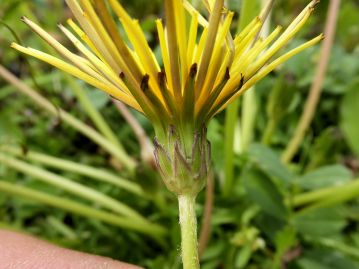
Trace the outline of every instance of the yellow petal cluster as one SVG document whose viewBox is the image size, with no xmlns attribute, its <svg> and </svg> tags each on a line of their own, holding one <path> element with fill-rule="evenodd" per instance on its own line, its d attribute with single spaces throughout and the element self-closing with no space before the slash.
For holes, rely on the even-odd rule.
<svg viewBox="0 0 359 269">
<path fill-rule="evenodd" d="M 223 109 L 232 101 L 281 64 L 296 54 L 320 41 L 324 36 L 322 34 L 278 57 L 278 52 L 289 42 L 304 25 L 312 13 L 317 0 L 311 1 L 284 31 L 279 25 L 264 40 L 260 37 L 264 16 L 258 16 L 236 36 L 232 37 L 230 29 L 234 13 L 224 8 L 224 0 L 202 0 L 209 14 L 207 19 L 186 0 L 164 0 L 164 4 L 166 16 L 164 22 L 160 19 L 156 20 L 157 30 L 163 65 L 159 63 L 148 43 L 138 21 L 130 17 L 118 0 L 65 0 L 71 10 L 76 21 L 68 20 L 66 26 L 58 25 L 62 32 L 73 44 L 80 54 L 73 53 L 39 26 L 27 18 L 23 18 L 24 22 L 59 53 L 59 58 L 31 48 L 27 48 L 13 43 L 13 48 L 46 62 L 72 75 L 105 92 L 146 115 L 154 124 L 165 129 L 172 125 L 190 125 L 195 129 L 207 124 L 210 118 Z M 120 27 L 124 30 L 124 34 L 120 33 Z"/>
</svg>

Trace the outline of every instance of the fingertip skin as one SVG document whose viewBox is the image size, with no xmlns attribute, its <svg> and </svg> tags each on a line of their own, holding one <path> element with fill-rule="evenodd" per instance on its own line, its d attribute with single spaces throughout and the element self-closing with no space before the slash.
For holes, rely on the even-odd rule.
<svg viewBox="0 0 359 269">
<path fill-rule="evenodd" d="M 116 261 L 112 259 L 83 253 L 62 248 L 37 239 L 30 236 L 4 230 L 0 230 L 0 269 L 144 269 L 139 267 L 132 265 Z"/>
</svg>

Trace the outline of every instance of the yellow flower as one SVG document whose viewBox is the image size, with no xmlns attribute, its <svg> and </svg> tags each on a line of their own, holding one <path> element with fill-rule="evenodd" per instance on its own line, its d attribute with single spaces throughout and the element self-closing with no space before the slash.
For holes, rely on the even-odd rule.
<svg viewBox="0 0 359 269">
<path fill-rule="evenodd" d="M 237 35 L 233 38 L 230 32 L 230 27 L 234 13 L 224 8 L 224 0 L 203 0 L 210 15 L 207 21 L 187 0 L 165 0 L 166 21 L 165 26 L 161 19 L 156 20 L 157 29 L 163 62 L 163 70 L 148 44 L 138 21 L 128 15 L 118 0 L 95 0 L 65 0 L 78 23 L 68 19 L 68 28 L 62 25 L 58 26 L 80 52 L 81 56 L 75 54 L 61 44 L 44 30 L 29 19 L 23 18 L 24 22 L 43 39 L 59 52 L 62 59 L 34 49 L 12 44 L 13 48 L 42 60 L 94 86 L 146 115 L 153 123 L 155 127 L 167 131 L 170 126 L 188 126 L 189 130 L 197 130 L 206 125 L 209 119 L 223 109 L 231 102 L 274 69 L 291 57 L 321 40 L 323 34 L 280 56 L 276 56 L 278 51 L 282 49 L 304 25 L 312 12 L 317 0 L 310 2 L 292 23 L 284 30 L 279 26 L 267 37 L 263 39 L 260 36 L 265 11 Z M 128 45 L 118 29 L 117 22 L 112 16 L 112 10 L 117 16 L 126 34 Z"/>
</svg>

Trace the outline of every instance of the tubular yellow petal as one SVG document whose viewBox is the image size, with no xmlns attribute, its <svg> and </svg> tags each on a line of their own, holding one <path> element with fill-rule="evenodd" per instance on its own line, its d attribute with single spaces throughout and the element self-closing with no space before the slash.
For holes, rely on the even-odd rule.
<svg viewBox="0 0 359 269">
<path fill-rule="evenodd" d="M 203 89 L 198 89 L 201 93 L 199 96 L 199 104 L 204 103 L 204 100 L 207 99 L 212 89 L 216 79 L 218 75 L 218 70 L 220 70 L 221 65 L 223 61 L 223 57 L 226 52 L 224 48 L 225 43 L 225 39 L 229 30 L 234 14 L 232 11 L 227 16 L 222 26 L 219 31 L 218 36 L 216 40 L 211 61 L 210 61 Z"/>
<path fill-rule="evenodd" d="M 202 0 L 203 3 L 209 13 L 211 13 L 213 11 L 215 3 L 216 0 Z"/>
<path fill-rule="evenodd" d="M 235 45 L 237 46 L 242 42 L 243 38 L 245 38 L 248 34 L 253 28 L 253 27 L 259 23 L 261 23 L 261 21 L 259 17 L 255 17 L 239 34 L 239 35 L 236 36 L 234 40 Z"/>
<path fill-rule="evenodd" d="M 159 66 L 155 57 L 149 46 L 145 36 L 139 25 L 138 21 L 131 18 L 125 11 L 121 5 L 117 0 L 109 0 L 110 4 L 120 19 L 121 22 L 131 43 L 132 44 L 146 71 L 150 76 L 152 81 L 157 81 L 157 75 L 160 70 Z M 158 85 L 157 88 L 158 91 Z"/>
<path fill-rule="evenodd" d="M 124 73 L 120 74 L 122 80 L 123 80 L 126 85 L 135 99 L 137 101 L 144 112 L 144 113 L 153 123 L 157 124 L 162 121 L 162 119 L 159 114 L 156 113 L 156 108 L 149 98 L 146 96 L 145 91 L 142 84 L 143 84 L 143 80 L 142 80 L 140 85 L 135 81 L 133 81 L 133 77 L 129 77 L 129 79 L 126 77 Z M 150 77 L 146 78 L 147 84 L 149 78 Z M 144 75 L 147 76 L 149 75 Z"/>
<path fill-rule="evenodd" d="M 196 42 L 197 38 L 198 26 L 198 15 L 199 14 L 195 13 L 192 16 L 192 18 L 190 28 L 188 44 L 187 55 L 187 62 L 191 64 L 193 60 L 193 58 Z"/>
<path fill-rule="evenodd" d="M 274 69 L 296 54 L 320 41 L 324 36 L 319 36 L 293 49 L 276 59 L 276 53 L 284 47 L 304 25 L 310 16 L 318 0 L 311 1 L 280 36 L 281 27 L 277 27 L 268 37 L 262 40 L 259 35 L 263 24 L 275 0 L 269 0 L 265 9 L 255 18 L 233 39 L 229 29 L 234 13 L 227 10 L 224 5 L 225 0 L 202 0 L 209 14 L 209 20 L 205 19 L 191 4 L 189 0 L 164 0 L 166 17 L 165 27 L 161 20 L 156 20 L 157 29 L 164 70 L 162 71 L 138 21 L 130 17 L 118 0 L 65 0 L 78 22 L 68 21 L 72 30 L 60 25 L 62 31 L 82 55 L 77 56 L 36 24 L 25 18 L 24 22 L 43 39 L 58 51 L 64 59 L 63 60 L 31 48 L 26 48 L 16 44 L 11 45 L 16 49 L 50 64 L 96 87 L 145 114 L 156 127 L 162 126 L 165 131 L 171 124 L 178 125 L 180 132 L 193 133 L 196 128 L 201 128 L 212 117 Z M 116 20 L 112 17 L 113 13 L 117 16 L 128 39 L 128 45 L 119 31 Z M 204 28 L 197 43 L 197 39 L 200 25 Z"/>
<path fill-rule="evenodd" d="M 185 15 L 185 11 L 181 1 L 175 0 L 173 3 L 174 11 L 176 15 L 175 18 L 176 27 L 177 39 L 179 51 L 179 59 L 181 70 L 181 81 L 182 85 L 184 85 L 187 79 L 187 74 L 188 76 L 189 69 L 187 65 L 187 46 L 188 42 L 187 31 L 187 25 Z"/>
<path fill-rule="evenodd" d="M 236 93 L 226 104 L 225 106 L 226 106 L 230 103 L 236 98 L 240 95 L 242 94 L 250 88 L 256 83 L 271 72 L 277 67 L 282 64 L 295 55 L 308 48 L 316 44 L 321 41 L 324 37 L 323 33 L 315 38 L 295 48 L 281 56 L 264 68 L 245 83 L 241 90 Z M 222 109 L 224 108 L 223 106 Z"/>
<path fill-rule="evenodd" d="M 199 66 L 197 79 L 196 84 L 196 93 L 199 97 L 205 81 L 205 77 L 207 72 L 212 55 L 218 30 L 222 15 L 222 11 L 224 0 L 216 0 L 210 18 L 209 22 L 208 33 L 204 50 L 201 59 Z"/>
<path fill-rule="evenodd" d="M 214 87 L 217 87 L 219 83 L 221 83 L 222 80 L 224 76 L 227 69 L 230 70 L 231 68 L 231 61 L 232 53 L 230 49 L 227 49 L 226 53 L 225 54 L 223 61 L 222 59 L 222 64 L 220 67 L 216 80 L 214 84 Z"/>
<path fill-rule="evenodd" d="M 117 62 L 108 50 L 93 26 L 90 22 L 88 15 L 86 15 L 79 4 L 76 0 L 66 0 L 66 2 L 69 7 L 77 20 L 91 41 L 102 56 L 103 58 L 111 68 L 115 70 L 116 74 L 122 72 L 122 70 Z"/>
<path fill-rule="evenodd" d="M 170 90 L 171 89 L 173 89 L 173 85 L 172 76 L 168 75 L 171 74 L 171 69 L 170 65 L 169 54 L 166 40 L 162 22 L 159 18 L 156 22 L 157 30 L 160 44 L 162 57 L 163 58 L 163 62 L 166 74 L 168 74 L 167 78 Z"/>
<path fill-rule="evenodd" d="M 235 47 L 234 40 L 230 32 L 231 31 L 228 31 L 226 39 L 226 43 L 228 47 L 228 53 L 229 53 L 226 66 L 227 67 L 231 68 L 232 65 L 234 60 L 235 54 Z"/>
<path fill-rule="evenodd" d="M 84 29 L 93 43 L 106 61 L 116 73 L 120 74 L 122 72 L 126 75 L 127 80 L 130 85 L 126 85 L 136 99 L 147 116 L 152 119 L 156 118 L 155 114 L 150 105 L 149 106 L 149 101 L 140 88 L 139 81 L 135 78 L 127 66 L 123 61 L 121 57 L 117 62 L 108 50 L 106 46 L 101 39 L 93 26 L 90 22 L 90 20 L 87 15 L 83 11 L 79 5 L 75 0 L 65 0 L 68 4 L 74 15 Z"/>
<path fill-rule="evenodd" d="M 251 49 L 248 50 L 243 56 L 243 60 L 236 63 L 232 69 L 231 70 L 231 78 L 228 82 L 227 84 L 222 91 L 220 98 L 230 95 L 233 91 L 237 89 L 243 74 L 249 66 L 262 51 L 261 48 L 263 45 L 263 41 L 259 40 L 258 40 Z"/>
<path fill-rule="evenodd" d="M 97 73 L 93 71 L 92 66 L 87 60 L 71 52 L 65 47 L 62 45 L 55 39 L 35 23 L 24 17 L 23 16 L 23 21 L 35 32 L 50 45 L 64 57 L 70 61 L 79 68 L 83 71 L 93 76 L 98 78 L 98 74 Z"/>
<path fill-rule="evenodd" d="M 312 11 L 311 9 L 307 9 L 306 11 L 299 22 L 294 26 L 290 32 L 286 31 L 284 31 L 280 38 L 275 42 L 273 44 L 257 61 L 253 64 L 247 72 L 249 74 L 253 74 L 258 71 L 261 67 L 273 57 L 275 53 L 276 53 L 287 44 L 290 39 L 302 28 L 308 19 Z"/>
<path fill-rule="evenodd" d="M 106 77 L 112 83 L 117 86 L 121 89 L 125 90 L 125 92 L 130 93 L 124 83 L 120 80 L 118 75 L 110 68 L 104 63 L 99 59 L 80 42 L 70 31 L 60 24 L 59 26 L 62 31 L 77 48 L 80 52 L 84 54 L 94 66 L 96 69 L 96 71 Z"/>
<path fill-rule="evenodd" d="M 133 73 L 132 70 L 138 70 L 137 66 L 129 66 L 130 62 L 125 61 L 122 56 L 113 42 L 107 31 L 104 27 L 101 21 L 97 15 L 91 4 L 88 0 L 80 0 L 85 12 L 85 16 L 92 26 L 96 34 L 100 41 L 116 62 L 117 62 L 123 72 L 125 70 L 124 66 L 125 64 L 135 78 L 138 82 L 142 77 L 141 74 Z"/>
<path fill-rule="evenodd" d="M 97 16 L 92 6 L 88 0 L 81 0 L 84 6 L 86 12 L 90 15 L 89 17 L 97 32 L 108 50 L 113 56 L 119 64 L 121 69 L 128 77 L 130 76 L 129 72 L 131 72 L 131 76 L 133 76 L 135 80 L 140 81 L 143 77 L 141 73 L 139 73 L 140 70 L 138 65 L 134 58 L 127 60 L 123 58 L 123 54 L 118 53 L 121 52 L 126 55 L 132 56 L 127 49 L 124 53 L 124 51 L 118 51 L 110 36 L 108 34 L 101 21 Z M 149 74 L 151 79 L 148 81 L 151 86 L 150 91 L 154 90 L 156 96 L 163 100 L 157 83 L 156 82 L 157 78 L 157 74 L 159 70 L 156 59 L 154 61 L 154 56 L 150 50 L 146 51 L 147 42 L 144 37 L 141 40 L 141 34 L 143 35 L 142 31 L 139 26 L 137 21 L 131 20 L 134 30 L 132 34 L 128 34 L 130 39 L 135 48 L 137 55 L 140 59 L 140 61 L 145 69 Z M 131 27 L 128 29 L 132 29 Z"/>
<path fill-rule="evenodd" d="M 165 0 L 166 24 L 166 30 L 168 43 L 168 47 L 170 58 L 170 62 L 172 81 L 174 95 L 176 100 L 179 101 L 182 99 L 182 90 L 180 69 L 179 62 L 179 50 L 177 36 L 176 31 L 177 33 L 176 26 L 176 19 L 175 19 L 177 15 L 174 9 L 174 5 L 173 0 Z"/>
<path fill-rule="evenodd" d="M 238 65 L 235 65 L 235 67 L 233 71 L 234 76 L 236 76 L 236 74 L 242 74 L 240 73 L 246 74 L 243 76 L 248 77 L 252 75 L 245 71 L 248 66 L 248 65 L 253 63 L 255 58 L 261 54 L 264 50 L 278 35 L 281 32 L 282 28 L 281 26 L 277 26 L 275 30 L 263 41 L 261 42 L 257 42 L 258 46 L 256 46 L 251 49 L 247 52 L 245 56 L 246 60 L 242 61 L 240 60 L 242 59 L 237 59 Z M 242 63 L 245 61 L 245 64 Z"/>
<path fill-rule="evenodd" d="M 253 42 L 256 36 L 260 30 L 262 26 L 262 23 L 259 19 L 257 22 L 247 35 L 245 36 L 241 42 L 237 43 L 238 44 L 235 48 L 235 55 L 234 64 L 240 59 L 250 47 L 252 44 L 253 46 Z"/>
<path fill-rule="evenodd" d="M 230 78 L 228 69 L 226 69 L 225 73 L 223 78 L 221 78 L 222 80 L 213 90 L 206 101 L 202 106 L 196 106 L 196 119 L 199 124 L 202 124 L 203 121 L 206 122 L 210 119 L 211 108 L 213 104 L 216 100 L 224 87 Z"/>
<path fill-rule="evenodd" d="M 200 109 L 207 100 L 209 98 L 210 94 L 212 91 L 215 84 L 215 80 L 218 76 L 218 79 L 222 78 L 223 79 L 223 74 L 220 74 L 218 71 L 221 67 L 223 59 L 225 56 L 225 48 L 222 47 L 216 56 L 212 58 L 210 66 L 210 69 L 213 69 L 210 74 L 208 71 L 208 77 L 213 79 L 207 80 L 205 84 L 204 83 L 204 88 L 200 95 L 197 99 L 196 106 L 196 113 Z M 219 77 L 219 75 L 222 75 L 222 77 Z"/>
<path fill-rule="evenodd" d="M 72 19 L 68 19 L 67 22 L 67 23 L 71 28 L 85 43 L 97 56 L 97 57 L 101 59 L 101 61 L 106 62 L 103 58 L 99 51 L 97 50 L 95 46 L 90 39 L 81 29 Z"/>
<path fill-rule="evenodd" d="M 137 81 L 142 80 L 142 75 L 137 73 L 133 73 L 132 70 L 138 71 L 139 69 L 136 62 L 132 61 L 134 65 L 130 67 L 130 62 L 126 62 L 122 56 L 117 49 L 111 38 L 108 34 L 101 21 L 98 17 L 91 4 L 88 0 L 81 0 L 85 10 L 89 15 L 89 19 L 97 32 L 99 36 L 103 41 L 103 43 L 119 65 L 120 67 L 127 77 L 133 77 Z M 139 26 L 137 21 L 131 20 L 134 31 L 129 36 L 142 63 L 145 68 L 145 70 L 149 72 L 150 78 L 149 83 L 151 86 L 150 91 L 154 90 L 156 96 L 163 100 L 157 82 L 157 76 L 159 69 L 157 65 L 152 65 L 158 61 L 153 61 L 153 56 L 151 51 L 149 50 L 150 55 L 148 55 L 146 49 L 147 41 L 143 38 L 145 40 L 141 40 L 141 34 L 143 35 L 142 31 Z M 142 43 L 140 48 L 139 42 L 143 42 Z M 135 38 L 130 38 L 135 35 Z"/>
<path fill-rule="evenodd" d="M 136 109 L 142 111 L 133 97 L 128 95 L 114 86 L 98 80 L 91 76 L 83 72 L 78 68 L 59 59 L 55 57 L 37 50 L 23 47 L 17 44 L 13 43 L 11 47 L 23 53 L 27 54 L 47 63 L 55 67 L 76 77 L 97 88 L 102 90 Z"/>
<path fill-rule="evenodd" d="M 206 28 L 207 28 L 209 24 L 207 20 L 186 0 L 184 0 L 183 3 L 183 4 L 185 8 L 192 16 L 196 15 L 198 18 L 198 20 L 199 24 Z"/>
<path fill-rule="evenodd" d="M 204 48 L 207 37 L 208 32 L 208 28 L 204 28 L 204 29 L 201 36 L 199 43 L 196 47 L 195 54 L 194 62 L 196 63 L 200 62 L 200 59 L 202 55 Z"/>
<path fill-rule="evenodd" d="M 124 43 L 123 39 L 120 35 L 118 31 L 117 26 L 111 15 L 107 9 L 106 4 L 104 0 L 98 0 L 94 2 L 95 6 L 100 18 L 101 18 L 113 41 L 125 62 L 129 65 L 130 69 L 134 76 L 140 78 L 143 76 L 143 72 L 140 69 L 138 62 L 134 59 L 132 50 Z"/>
<path fill-rule="evenodd" d="M 283 34 L 283 36 L 284 36 L 290 32 L 295 28 L 298 23 L 303 20 L 303 18 L 307 16 L 308 11 L 311 13 L 314 9 L 314 8 L 319 1 L 318 0 L 314 0 L 310 2 L 302 11 L 291 23 L 287 28 Z"/>
</svg>

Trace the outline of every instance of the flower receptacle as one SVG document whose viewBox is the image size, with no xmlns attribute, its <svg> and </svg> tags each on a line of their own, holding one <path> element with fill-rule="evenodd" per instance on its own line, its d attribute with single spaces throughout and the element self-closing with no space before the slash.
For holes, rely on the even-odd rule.
<svg viewBox="0 0 359 269">
<path fill-rule="evenodd" d="M 206 183 L 206 179 L 210 168 L 210 144 L 206 138 L 206 129 L 202 128 L 200 131 L 196 131 L 192 136 L 191 151 L 185 150 L 185 141 L 188 145 L 188 139 L 189 135 L 183 136 L 179 134 L 174 126 L 170 126 L 165 142 L 155 138 L 155 156 L 156 164 L 167 188 L 176 195 L 190 195 L 194 197 L 203 189 Z"/>
</svg>

